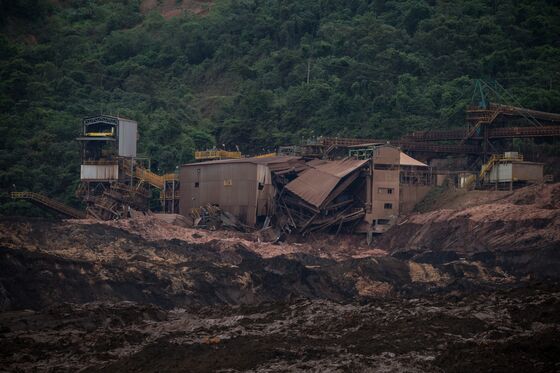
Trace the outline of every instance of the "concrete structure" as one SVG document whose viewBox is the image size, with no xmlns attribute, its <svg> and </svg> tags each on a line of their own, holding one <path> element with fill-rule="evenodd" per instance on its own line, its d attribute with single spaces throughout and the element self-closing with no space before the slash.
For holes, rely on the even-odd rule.
<svg viewBox="0 0 560 373">
<path fill-rule="evenodd" d="M 181 166 L 180 175 L 180 182 L 181 186 L 179 211 L 183 215 L 188 217 L 191 209 L 211 204 L 217 205 L 223 210 L 233 214 L 246 224 L 252 226 L 257 223 L 258 218 L 267 216 L 272 213 L 276 191 L 272 184 L 272 170 L 290 169 L 298 164 L 303 164 L 299 157 L 271 157 L 269 158 L 249 158 L 222 160 L 187 164 Z"/>
<path fill-rule="evenodd" d="M 485 183 L 521 182 L 538 183 L 542 183 L 544 179 L 543 174 L 544 163 L 539 163 L 513 160 L 511 161 L 504 161 L 496 163 L 484 178 Z"/>
<path fill-rule="evenodd" d="M 366 214 L 364 219 L 368 226 L 361 229 L 381 233 L 388 229 L 396 220 L 400 214 L 412 211 L 415 205 L 424 198 L 435 183 L 435 178 L 431 173 L 428 166 L 404 154 L 396 147 L 389 145 L 375 146 L 372 158 L 371 176 L 367 194 L 369 198 L 366 204 Z"/>
</svg>

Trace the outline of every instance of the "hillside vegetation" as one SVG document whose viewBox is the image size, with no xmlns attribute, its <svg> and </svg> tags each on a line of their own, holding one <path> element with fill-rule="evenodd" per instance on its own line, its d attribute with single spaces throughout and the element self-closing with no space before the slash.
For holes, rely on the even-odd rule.
<svg viewBox="0 0 560 373">
<path fill-rule="evenodd" d="M 516 96 L 521 105 L 547 111 L 560 111 L 560 10 L 555 1 L 483 1 L 281 0 L 217 0 L 204 12 L 164 18 L 157 10 L 146 12 L 140 1 L 71 1 L 19 0 L 0 2 L 0 183 L 4 203 L 11 188 L 39 191 L 75 204 L 73 193 L 78 180 L 79 150 L 74 138 L 79 134 L 81 117 L 99 113 L 116 114 L 138 120 L 140 128 L 140 152 L 151 158 L 155 172 L 171 171 L 180 163 L 191 161 L 194 149 L 213 146 L 240 147 L 243 152 L 263 152 L 277 145 L 298 142 L 303 138 L 320 135 L 363 136 L 394 138 L 412 130 L 462 126 L 465 104 L 472 100 L 472 78 L 495 79 Z M 26 213 L 19 201 L 2 204 L 0 213 Z"/>
</svg>

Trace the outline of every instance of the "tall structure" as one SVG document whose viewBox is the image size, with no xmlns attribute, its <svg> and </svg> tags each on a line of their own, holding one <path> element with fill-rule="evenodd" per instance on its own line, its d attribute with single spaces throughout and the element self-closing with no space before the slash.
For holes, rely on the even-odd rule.
<svg viewBox="0 0 560 373">
<path fill-rule="evenodd" d="M 88 215 L 103 220 L 128 217 L 132 210 L 146 211 L 148 207 L 149 190 L 146 181 L 135 177 L 138 132 L 137 127 L 137 122 L 123 118 L 103 115 L 83 119 L 83 136 L 77 138 L 81 146 L 81 167 L 80 178 L 81 182 L 76 193 L 87 205 L 86 211 Z"/>
<path fill-rule="evenodd" d="M 416 204 L 422 200 L 435 184 L 435 179 L 427 165 L 401 152 L 399 148 L 389 145 L 378 145 L 372 147 L 370 174 L 367 180 L 366 211 L 364 220 L 367 224 L 362 226 L 362 231 L 371 231 L 375 233 L 383 233 L 394 223 L 400 214 L 411 212 Z"/>
</svg>

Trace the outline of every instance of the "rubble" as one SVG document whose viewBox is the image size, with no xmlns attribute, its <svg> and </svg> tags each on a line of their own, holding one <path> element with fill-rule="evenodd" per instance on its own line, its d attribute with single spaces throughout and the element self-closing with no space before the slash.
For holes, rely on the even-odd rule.
<svg viewBox="0 0 560 373">
<path fill-rule="evenodd" d="M 361 170 L 369 161 L 346 158 L 341 160 L 328 162 L 317 159 L 307 162 L 309 168 L 301 172 L 298 177 L 292 180 L 282 180 L 276 179 L 277 188 L 281 190 L 277 198 L 277 204 L 278 208 L 276 214 L 280 216 L 278 220 L 282 223 L 278 225 L 288 233 L 296 232 L 305 236 L 313 232 L 319 232 L 336 227 L 335 234 L 339 234 L 343 226 L 350 224 L 350 233 L 365 215 L 365 210 L 363 206 L 363 201 L 356 200 L 356 194 L 352 192 L 352 186 L 357 183 L 364 184 L 363 180 L 359 178 Z"/>
<path fill-rule="evenodd" d="M 170 214 L 112 221 L 72 220 L 58 222 L 39 219 L 9 218 L 0 219 L 0 366 L 7 371 L 249 371 L 258 372 L 289 371 L 498 371 L 527 370 L 542 372 L 559 370 L 560 289 L 557 257 L 559 184 L 524 189 L 490 200 L 476 197 L 482 204 L 461 209 L 441 209 L 408 216 L 368 247 L 362 238 L 343 233 L 327 235 L 310 232 L 304 243 L 297 234 L 278 241 L 277 236 L 282 233 L 265 221 L 260 231 L 209 230 L 189 227 L 188 219 Z"/>
</svg>

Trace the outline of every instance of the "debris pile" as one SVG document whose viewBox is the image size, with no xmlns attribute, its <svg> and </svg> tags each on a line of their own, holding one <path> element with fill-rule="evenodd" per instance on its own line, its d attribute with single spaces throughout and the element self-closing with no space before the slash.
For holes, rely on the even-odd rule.
<svg viewBox="0 0 560 373">
<path fill-rule="evenodd" d="M 280 191 L 277 197 L 278 219 L 280 227 L 288 233 L 295 231 L 305 236 L 313 232 L 320 232 L 335 227 L 337 236 L 344 226 L 351 233 L 365 214 L 365 198 L 358 192 L 364 190 L 365 179 L 364 174 L 368 172 L 368 160 L 359 160 L 347 158 L 342 160 L 329 162 L 317 159 L 307 162 L 308 168 L 301 171 L 297 177 L 291 180 L 277 179 L 277 187 Z"/>
<path fill-rule="evenodd" d="M 204 206 L 191 209 L 189 216 L 191 217 L 194 227 L 212 230 L 216 230 L 221 228 L 232 229 L 240 231 L 249 231 L 251 228 L 242 223 L 232 214 L 219 208 L 217 205 L 207 204 Z"/>
<path fill-rule="evenodd" d="M 508 269 L 517 268 L 523 262 L 523 271 L 531 276 L 546 277 L 556 275 L 560 262 L 560 182 L 524 188 L 502 195 L 500 199 L 483 200 L 480 193 L 472 193 L 472 197 L 482 204 L 473 206 L 474 200 L 468 201 L 470 194 L 463 194 L 457 197 L 461 200 L 461 204 L 451 201 L 450 205 L 471 205 L 467 208 L 453 209 L 439 209 L 406 217 L 384 234 L 376 244 L 378 248 L 386 250 L 401 258 L 412 258 L 416 260 L 442 261 L 460 257 L 483 259 Z"/>
</svg>

